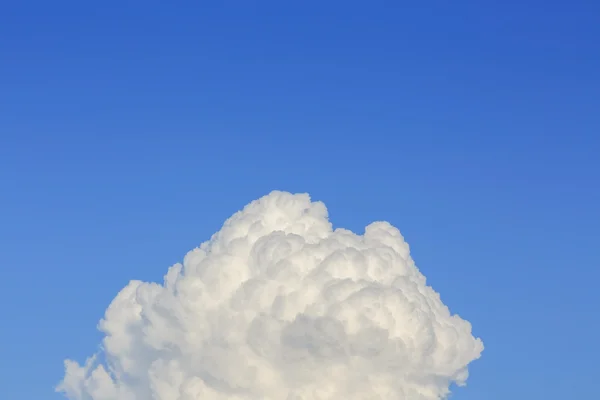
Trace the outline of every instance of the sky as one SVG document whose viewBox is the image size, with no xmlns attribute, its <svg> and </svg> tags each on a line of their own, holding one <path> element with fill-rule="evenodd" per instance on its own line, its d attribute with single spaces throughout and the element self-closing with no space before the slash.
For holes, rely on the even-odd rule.
<svg viewBox="0 0 600 400">
<path fill-rule="evenodd" d="M 206 5 L 193 2 L 4 2 L 0 7 L 0 262 L 3 278 L 0 282 L 0 384 L 7 400 L 62 399 L 53 389 L 64 376 L 63 359 L 83 360 L 99 347 L 102 337 L 95 327 L 112 299 L 132 279 L 160 282 L 168 267 L 219 230 L 225 219 L 253 200 L 276 190 L 307 193 L 327 205 L 333 225 L 361 233 L 371 221 L 386 220 L 403 232 L 417 266 L 453 312 L 468 320 L 486 345 L 481 358 L 470 364 L 468 386 L 453 389 L 453 400 L 590 398 L 596 394 L 600 292 L 597 229 L 600 224 L 600 112 L 600 27 L 597 23 L 600 6 L 591 1 L 526 1 L 458 1 L 410 5 L 387 2 L 230 2 Z"/>
</svg>

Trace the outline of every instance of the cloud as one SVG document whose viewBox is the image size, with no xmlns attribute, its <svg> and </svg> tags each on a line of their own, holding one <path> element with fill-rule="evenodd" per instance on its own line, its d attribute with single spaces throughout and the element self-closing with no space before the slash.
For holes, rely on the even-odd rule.
<svg viewBox="0 0 600 400">
<path fill-rule="evenodd" d="M 446 398 L 452 383 L 462 385 L 467 380 L 469 363 L 481 356 L 483 341 L 472 336 L 470 323 L 451 313 L 417 268 L 409 254 L 409 247 L 398 230 L 386 222 L 376 222 L 367 226 L 362 236 L 343 229 L 332 230 L 325 204 L 312 201 L 307 194 L 293 194 L 275 191 L 235 213 L 211 239 L 187 254 L 182 263 L 169 268 L 162 284 L 132 281 L 112 301 L 99 325 L 104 335 L 102 353 L 89 358 L 83 365 L 67 359 L 65 376 L 57 389 L 73 400 L 250 400 L 392 399 L 421 400 Z"/>
</svg>

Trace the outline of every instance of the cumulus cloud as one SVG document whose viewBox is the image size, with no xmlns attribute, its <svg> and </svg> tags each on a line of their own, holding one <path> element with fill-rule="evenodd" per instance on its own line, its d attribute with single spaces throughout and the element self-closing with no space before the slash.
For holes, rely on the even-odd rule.
<svg viewBox="0 0 600 400">
<path fill-rule="evenodd" d="M 417 268 L 409 254 L 409 247 L 398 230 L 385 221 L 367 225 L 363 236 L 344 229 L 332 229 L 325 204 L 312 201 L 307 194 L 293 194 L 276 191 L 251 203 L 228 219 L 212 238 L 187 254 L 182 263 L 170 267 L 162 284 L 132 281 L 112 301 L 99 325 L 104 335 L 102 352 L 89 358 L 83 365 L 67 359 L 65 376 L 57 389 L 73 400 L 315 400 L 360 399 L 429 400 L 446 398 L 452 383 L 463 385 L 467 379 L 469 363 L 480 357 L 483 347 L 481 340 L 472 336 L 470 323 L 451 313 Z"/>
</svg>

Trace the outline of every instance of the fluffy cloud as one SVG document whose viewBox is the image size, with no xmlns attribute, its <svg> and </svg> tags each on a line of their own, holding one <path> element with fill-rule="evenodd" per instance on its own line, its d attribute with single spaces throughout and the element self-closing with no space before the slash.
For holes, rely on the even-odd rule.
<svg viewBox="0 0 600 400">
<path fill-rule="evenodd" d="M 386 222 L 372 222 L 361 236 L 344 229 L 333 230 L 324 203 L 311 201 L 309 195 L 272 192 L 233 215 L 211 239 L 187 254 L 182 263 L 170 267 L 162 284 L 132 281 L 117 295 L 108 308 L 98 328 L 105 334 L 102 353 L 88 359 L 84 365 L 67 359 L 65 377 L 57 389 L 73 400 L 272 400 L 381 399 L 429 400 L 445 398 L 452 383 L 463 385 L 468 377 L 468 364 L 479 357 L 483 349 L 481 340 L 472 336 L 470 323 L 451 313 L 417 268 L 409 254 L 409 247 L 398 230 Z"/>
</svg>

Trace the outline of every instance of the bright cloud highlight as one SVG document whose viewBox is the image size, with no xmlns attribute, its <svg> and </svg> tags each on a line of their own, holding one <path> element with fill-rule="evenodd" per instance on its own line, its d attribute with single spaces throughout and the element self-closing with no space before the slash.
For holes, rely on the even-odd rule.
<svg viewBox="0 0 600 400">
<path fill-rule="evenodd" d="M 187 254 L 182 263 L 169 268 L 162 284 L 132 281 L 113 300 L 98 327 L 104 333 L 102 363 L 94 355 L 83 365 L 67 359 L 65 377 L 57 389 L 73 400 L 328 400 L 357 399 L 431 400 L 446 398 L 451 383 L 464 384 L 468 375 L 468 364 L 481 356 L 483 342 L 472 335 L 470 323 L 451 313 L 417 268 L 409 254 L 409 247 L 398 230 L 386 222 L 376 222 L 367 226 L 362 236 L 341 228 L 333 231 L 324 203 L 311 201 L 308 195 L 275 191 L 251 203 L 231 217 L 211 239 Z"/>
</svg>

